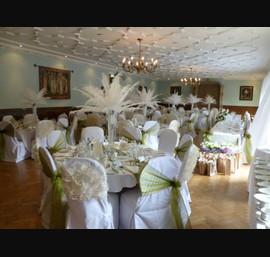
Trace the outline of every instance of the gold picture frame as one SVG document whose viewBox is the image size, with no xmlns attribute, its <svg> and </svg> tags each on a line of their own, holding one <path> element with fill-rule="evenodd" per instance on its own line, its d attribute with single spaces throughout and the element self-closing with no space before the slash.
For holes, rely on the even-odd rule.
<svg viewBox="0 0 270 257">
<path fill-rule="evenodd" d="M 240 86 L 240 93 L 239 100 L 252 100 L 253 98 L 253 86 Z"/>
</svg>

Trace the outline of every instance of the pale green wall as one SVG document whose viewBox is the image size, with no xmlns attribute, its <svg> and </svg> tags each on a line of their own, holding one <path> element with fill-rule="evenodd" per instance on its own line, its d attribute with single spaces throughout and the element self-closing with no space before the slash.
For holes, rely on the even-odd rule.
<svg viewBox="0 0 270 257">
<path fill-rule="evenodd" d="M 223 88 L 223 105 L 247 106 L 258 106 L 259 104 L 260 91 L 261 91 L 262 80 L 255 80 L 257 81 L 249 80 L 225 80 L 222 82 Z M 240 86 L 253 86 L 253 100 L 239 100 L 240 90 Z"/>
<path fill-rule="evenodd" d="M 223 105 L 240 106 L 258 106 L 262 82 L 262 80 L 228 80 L 218 79 L 214 78 L 209 80 L 218 81 L 222 86 L 223 84 Z M 166 97 L 164 96 L 169 96 L 170 92 L 170 87 L 173 86 L 180 86 L 180 83 L 167 81 L 159 81 L 157 91 L 158 94 L 161 94 L 160 99 Z M 240 88 L 240 86 L 253 86 L 253 100 L 251 101 L 243 100 L 239 100 Z M 181 94 L 185 97 L 191 93 L 193 93 L 193 87 L 189 86 L 181 86 Z"/>
<path fill-rule="evenodd" d="M 14 51 L 0 48 L 0 109 L 19 108 L 23 107 L 20 101 L 20 96 L 27 87 L 39 91 L 39 71 L 38 67 L 34 67 L 34 64 L 50 67 L 69 70 L 74 70 L 71 74 L 71 99 L 61 100 L 48 100 L 48 105 L 40 105 L 37 107 L 77 106 L 82 104 L 87 100 L 79 92 L 72 90 L 75 87 L 81 88 L 87 85 L 93 85 L 99 87 L 102 85 L 100 81 L 102 73 L 108 74 L 115 73 L 115 70 L 103 68 L 93 65 L 89 65 L 63 59 L 55 58 L 43 57 L 39 55 L 34 55 L 18 51 Z M 218 80 L 223 86 L 223 105 L 254 106 L 258 106 L 262 81 L 224 80 Z M 136 75 L 126 75 L 125 81 L 121 80 L 121 85 L 133 84 L 139 81 L 141 86 L 146 86 L 154 90 L 156 94 L 161 94 L 158 99 L 162 99 L 170 94 L 170 86 L 180 86 L 178 82 L 152 80 Z M 250 86 L 254 87 L 253 101 L 239 101 L 239 91 L 241 85 Z M 182 96 L 186 96 L 193 92 L 192 87 L 185 86 L 181 86 Z"/>
<path fill-rule="evenodd" d="M 71 99 L 57 100 L 47 100 L 48 105 L 38 105 L 38 107 L 76 106 L 84 103 L 86 99 L 81 93 L 73 90 L 74 87 L 81 88 L 88 85 L 93 85 L 100 88 L 102 85 L 100 79 L 103 73 L 107 74 L 116 72 L 116 70 L 103 68 L 93 65 L 89 65 L 63 59 L 55 58 L 43 57 L 39 55 L 34 55 L 18 51 L 13 51 L 4 49 L 0 49 L 0 109 L 19 108 L 23 107 L 20 101 L 20 97 L 26 88 L 30 88 L 38 92 L 39 90 L 39 71 L 38 67 L 34 67 L 34 63 L 36 65 L 75 71 L 71 75 Z M 156 90 L 158 83 L 147 78 L 143 78 L 140 76 L 131 74 L 127 76 L 125 80 L 120 80 L 121 85 L 133 84 L 139 81 L 141 85 Z"/>
</svg>

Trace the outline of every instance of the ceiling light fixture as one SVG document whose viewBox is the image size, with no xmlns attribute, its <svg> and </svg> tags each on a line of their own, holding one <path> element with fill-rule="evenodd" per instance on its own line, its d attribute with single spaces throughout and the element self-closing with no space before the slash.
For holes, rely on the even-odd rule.
<svg viewBox="0 0 270 257">
<path fill-rule="evenodd" d="M 122 61 L 122 66 L 124 71 L 134 73 L 135 71 L 138 73 L 142 71 L 145 71 L 151 73 L 155 71 L 157 67 L 158 60 L 153 58 L 151 60 L 150 65 L 148 62 L 144 62 L 144 58 L 145 57 L 141 56 L 141 41 L 143 40 L 142 38 L 138 38 L 139 44 L 139 55 L 138 60 L 135 65 L 133 64 L 134 60 L 134 57 L 132 56 L 129 58 L 124 57 Z"/>
<path fill-rule="evenodd" d="M 181 78 L 181 83 L 186 86 L 191 85 L 195 86 L 199 86 L 201 81 L 201 78 L 197 77 L 193 77 L 192 74 L 192 69 L 190 66 L 191 76 L 187 77 Z"/>
</svg>

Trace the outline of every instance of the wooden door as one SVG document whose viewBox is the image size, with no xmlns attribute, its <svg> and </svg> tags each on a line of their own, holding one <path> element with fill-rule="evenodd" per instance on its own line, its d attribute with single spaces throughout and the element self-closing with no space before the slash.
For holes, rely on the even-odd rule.
<svg viewBox="0 0 270 257">
<path fill-rule="evenodd" d="M 211 95 L 216 101 L 216 104 L 211 104 L 211 108 L 215 107 L 219 109 L 220 108 L 222 108 L 223 86 L 219 82 L 211 81 L 203 81 L 199 86 L 195 86 L 194 89 L 194 94 L 201 98 L 205 98 L 207 95 Z M 206 107 L 207 109 L 207 106 L 205 104 L 199 103 L 196 106 L 199 108 Z"/>
</svg>

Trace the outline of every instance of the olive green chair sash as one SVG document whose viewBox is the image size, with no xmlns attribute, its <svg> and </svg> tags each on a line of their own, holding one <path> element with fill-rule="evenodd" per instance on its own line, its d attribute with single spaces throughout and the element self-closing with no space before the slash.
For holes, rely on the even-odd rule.
<svg viewBox="0 0 270 257">
<path fill-rule="evenodd" d="M 244 151 L 247 163 L 250 164 L 252 160 L 252 153 L 251 155 L 252 148 L 251 135 L 247 132 L 245 132 L 244 135 L 245 140 L 244 147 Z"/>
<path fill-rule="evenodd" d="M 160 129 L 160 127 L 159 123 L 156 123 L 155 125 L 151 127 L 147 130 L 146 131 L 142 130 L 142 144 L 145 145 L 147 144 L 147 135 L 152 135 L 157 136 Z"/>
<path fill-rule="evenodd" d="M 59 122 L 57 124 L 58 129 L 59 127 L 61 131 L 62 130 L 65 130 L 66 132 L 66 140 L 69 145 L 73 144 L 72 143 L 71 136 L 70 137 L 71 133 L 71 128 L 68 126 L 63 126 L 65 125 Z"/>
<path fill-rule="evenodd" d="M 189 140 L 179 147 L 175 147 L 174 150 L 175 158 L 177 155 L 182 162 L 184 159 L 184 157 L 186 153 L 190 147 L 193 143 L 191 140 Z"/>
<path fill-rule="evenodd" d="M 151 166 L 146 164 L 143 169 L 140 176 L 139 183 L 142 195 L 142 196 L 146 196 L 158 192 L 167 188 L 172 187 L 170 202 L 171 204 L 171 209 L 173 224 L 173 228 L 179 229 L 192 228 L 189 220 L 187 211 L 181 195 L 180 190 L 181 184 L 179 180 L 175 178 L 172 180 Z"/>
<path fill-rule="evenodd" d="M 204 135 L 203 136 L 205 141 L 210 141 L 210 140 L 209 136 L 213 135 L 213 132 L 209 130 L 204 130 L 200 132 Z"/>
<path fill-rule="evenodd" d="M 202 118 L 206 118 L 207 130 L 211 129 L 210 128 L 209 118 L 209 114 L 207 115 L 203 113 L 202 114 Z"/>
<path fill-rule="evenodd" d="M 56 142 L 54 146 L 49 148 L 48 149 L 50 153 L 50 154 L 54 154 L 55 153 L 61 149 L 65 148 L 66 146 L 66 139 L 63 133 L 61 133 Z"/>
<path fill-rule="evenodd" d="M 15 131 L 14 127 L 10 122 L 6 127 L 0 130 L 0 160 L 3 160 L 5 151 L 5 142 L 4 135 L 7 135 L 13 137 L 15 136 Z"/>
<path fill-rule="evenodd" d="M 68 206 L 66 196 L 65 196 L 62 184 L 62 175 L 61 170 L 59 167 L 55 172 L 51 172 L 51 170 L 48 166 L 42 155 L 39 155 L 40 161 L 42 166 L 42 170 L 43 172 L 47 177 L 51 178 L 52 186 L 52 208 L 49 228 L 52 229 L 65 229 L 66 214 L 68 209 Z"/>
</svg>

